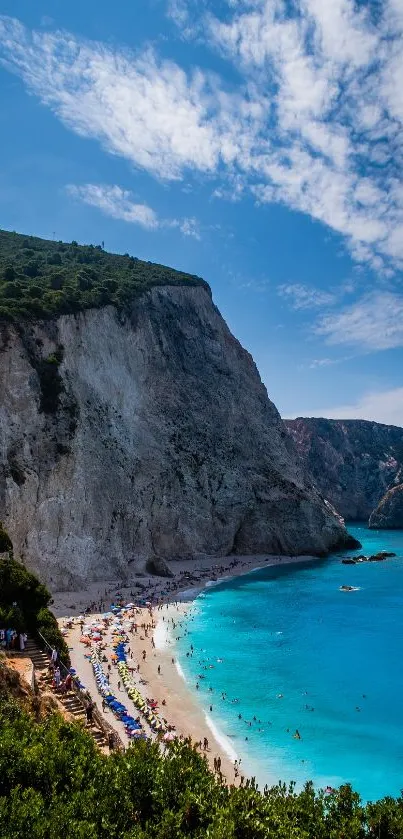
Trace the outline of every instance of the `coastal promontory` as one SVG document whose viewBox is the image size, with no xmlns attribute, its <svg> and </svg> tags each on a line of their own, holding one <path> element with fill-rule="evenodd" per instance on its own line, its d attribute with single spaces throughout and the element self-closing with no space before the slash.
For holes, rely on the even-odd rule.
<svg viewBox="0 0 403 839">
<path fill-rule="evenodd" d="M 307 478 L 293 443 L 260 378 L 253 360 L 231 333 L 212 300 L 210 289 L 203 280 L 126 256 L 111 255 L 98 248 L 52 242 L 2 232 L 0 239 L 0 390 L 0 514 L 14 542 L 15 552 L 53 588 L 70 587 L 85 581 L 126 575 L 156 555 L 166 560 L 206 555 L 267 553 L 324 555 L 330 549 L 348 544 L 348 535 L 339 517 Z"/>
</svg>

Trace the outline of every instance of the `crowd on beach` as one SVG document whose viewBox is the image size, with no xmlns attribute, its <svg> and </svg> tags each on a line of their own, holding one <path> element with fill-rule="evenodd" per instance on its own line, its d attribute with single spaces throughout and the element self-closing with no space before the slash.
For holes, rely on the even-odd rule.
<svg viewBox="0 0 403 839">
<path fill-rule="evenodd" d="M 111 592 L 106 589 L 103 596 L 88 605 L 81 615 L 71 617 L 61 621 L 62 633 L 69 645 L 72 631 L 75 631 L 75 637 L 83 647 L 83 656 L 91 661 L 97 689 L 101 699 L 102 714 L 107 715 L 111 712 L 124 726 L 128 741 L 142 737 L 160 740 L 163 747 L 176 738 L 189 741 L 185 731 L 178 731 L 172 722 L 165 698 L 148 696 L 147 683 L 143 677 L 141 670 L 155 650 L 154 634 L 158 620 L 165 620 L 164 609 L 180 609 L 178 600 L 168 604 L 159 596 L 153 597 L 153 592 L 147 592 L 148 599 L 136 598 L 132 590 L 133 599 L 127 604 L 121 592 Z M 194 740 L 193 745 L 211 759 L 211 763 L 218 776 L 227 780 L 228 768 L 225 777 L 220 754 L 213 756 L 208 736 L 203 736 L 198 740 Z M 54 687 L 57 692 L 61 688 L 56 667 L 54 675 Z M 74 677 L 83 689 L 88 690 L 80 681 L 79 674 L 73 671 Z M 123 704 L 119 696 L 123 690 L 127 699 L 127 706 Z M 234 780 L 239 779 L 239 769 L 237 765 L 234 769 Z M 158 677 L 162 675 L 160 662 L 156 668 Z M 133 655 L 132 644 L 135 638 L 137 652 Z M 101 612 L 112 598 L 108 611 Z M 171 657 L 171 664 L 175 665 L 175 658 Z"/>
<path fill-rule="evenodd" d="M 125 732 L 129 740 L 141 736 L 168 741 L 177 737 L 184 739 L 188 736 L 182 725 L 180 732 L 172 722 L 166 699 L 160 689 L 158 698 L 147 695 L 146 682 L 143 676 L 143 667 L 151 667 L 155 652 L 154 633 L 157 619 L 169 626 L 173 644 L 188 633 L 192 606 L 187 606 L 186 627 L 182 630 L 183 610 L 182 593 L 203 588 L 207 582 L 214 582 L 227 576 L 237 576 L 254 568 L 250 559 L 241 557 L 225 560 L 212 566 L 210 561 L 190 571 L 181 567 L 172 578 L 146 578 L 140 574 L 133 577 L 130 586 L 117 588 L 115 584 L 107 585 L 82 607 L 82 613 L 65 620 L 62 625 L 68 644 L 70 631 L 79 624 L 81 633 L 80 642 L 85 650 L 85 657 L 91 660 L 97 689 L 102 700 L 102 713 L 108 715 L 111 711 L 125 726 Z M 200 739 L 193 738 L 194 744 L 206 756 L 216 772 L 224 778 L 221 754 L 212 755 L 221 749 L 215 740 L 212 748 L 204 733 Z M 239 761 L 232 759 L 232 769 L 228 770 L 228 757 L 224 759 L 226 780 L 244 783 L 244 777 L 240 774 Z M 200 670 L 196 690 L 211 665 L 200 658 Z M 243 721 L 249 728 L 262 725 L 260 720 Z M 155 667 L 157 677 L 162 676 L 160 661 Z M 238 702 L 237 698 L 231 700 L 224 694 L 219 701 Z M 120 692 L 125 692 L 127 707 L 121 701 Z M 273 557 L 263 557 L 260 564 L 270 562 Z M 133 658 L 132 642 L 135 638 L 136 654 Z M 187 655 L 191 656 L 195 653 L 191 644 Z M 178 611 L 178 618 L 171 616 L 174 609 Z M 142 637 L 145 641 L 144 646 L 138 646 Z M 171 664 L 175 666 L 175 658 L 171 657 Z M 229 771 L 233 773 L 233 779 L 227 775 Z M 171 699 L 167 698 L 172 710 Z M 151 683 L 156 684 L 152 675 Z M 210 713 L 214 709 L 211 702 Z"/>
</svg>

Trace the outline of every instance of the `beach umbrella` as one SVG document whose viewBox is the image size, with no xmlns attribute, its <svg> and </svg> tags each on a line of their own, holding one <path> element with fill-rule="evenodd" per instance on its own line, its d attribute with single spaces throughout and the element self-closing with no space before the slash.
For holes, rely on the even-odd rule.
<svg viewBox="0 0 403 839">
<path fill-rule="evenodd" d="M 172 741 L 176 739 L 176 735 L 172 732 L 168 732 L 163 736 L 163 740 L 166 741 Z"/>
</svg>

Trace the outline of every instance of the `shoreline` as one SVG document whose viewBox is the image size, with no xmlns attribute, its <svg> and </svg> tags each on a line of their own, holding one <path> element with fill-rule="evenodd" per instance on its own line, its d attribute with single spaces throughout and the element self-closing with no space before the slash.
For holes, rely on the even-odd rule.
<svg viewBox="0 0 403 839">
<path fill-rule="evenodd" d="M 316 556 L 251 556 L 222 558 L 212 567 L 210 558 L 170 563 L 174 576 L 169 579 L 135 575 L 130 583 L 123 586 L 113 581 L 94 583 L 79 592 L 55 592 L 52 608 L 62 628 L 67 618 L 82 614 L 86 622 L 98 621 L 119 596 L 123 603 L 133 602 L 138 632 L 127 632 L 128 655 L 137 666 L 136 685 L 144 698 L 152 698 L 157 701 L 160 713 L 180 738 L 190 737 L 195 744 L 208 740 L 208 749 L 201 749 L 213 770 L 216 759 L 220 758 L 222 774 L 227 784 L 239 784 L 241 771 L 234 772 L 234 761 L 239 761 L 236 749 L 206 710 L 187 681 L 176 652 L 176 644 L 167 622 L 185 622 L 199 594 L 204 590 L 224 583 L 228 580 L 258 571 L 264 568 L 320 561 Z M 99 710 L 120 735 L 126 746 L 129 742 L 123 726 L 109 711 L 102 709 L 102 698 L 98 692 L 88 655 L 89 650 L 80 643 L 81 628 L 75 623 L 65 638 L 70 649 L 72 665 L 89 691 Z M 110 685 L 117 699 L 125 704 L 131 714 L 139 715 L 120 682 L 117 667 L 112 667 L 110 674 Z M 111 654 L 110 638 L 105 637 L 107 657 Z M 142 594 L 136 594 L 135 588 L 141 578 Z M 149 605 L 138 605 L 145 597 Z M 149 625 L 145 631 L 140 625 Z M 275 783 L 273 778 L 266 781 Z M 154 625 L 151 631 L 150 622 Z"/>
</svg>

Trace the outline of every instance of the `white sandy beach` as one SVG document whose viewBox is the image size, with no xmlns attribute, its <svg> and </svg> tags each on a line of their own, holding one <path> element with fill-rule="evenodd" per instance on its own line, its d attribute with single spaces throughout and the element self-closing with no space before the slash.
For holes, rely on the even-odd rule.
<svg viewBox="0 0 403 839">
<path fill-rule="evenodd" d="M 156 700 L 160 714 L 178 736 L 189 737 L 196 743 L 208 740 L 208 749 L 204 752 L 213 769 L 214 758 L 221 757 L 221 770 L 227 783 L 239 783 L 239 778 L 235 780 L 234 761 L 238 758 L 233 745 L 216 727 L 211 717 L 205 712 L 194 693 L 187 684 L 175 653 L 175 642 L 169 629 L 173 620 L 179 626 L 192 608 L 194 599 L 203 587 L 226 578 L 248 573 L 257 568 L 301 562 L 314 561 L 313 557 L 244 556 L 215 559 L 207 558 L 169 563 L 174 576 L 170 578 L 135 576 L 123 586 L 112 581 L 91 584 L 87 590 L 54 593 L 53 609 L 62 627 L 68 617 L 84 614 L 86 623 L 99 620 L 115 601 L 137 603 L 144 599 L 151 605 L 133 610 L 134 619 L 138 626 L 137 632 L 127 630 L 127 646 L 128 660 L 132 666 L 132 680 L 144 698 Z M 80 625 L 76 623 L 66 637 L 73 666 L 96 703 L 99 710 L 119 734 L 124 743 L 129 744 L 123 725 L 108 709 L 102 710 L 102 698 L 99 694 L 89 657 L 90 649 L 80 643 L 81 631 Z M 139 715 L 121 682 L 116 666 L 112 663 L 109 673 L 111 691 L 135 718 Z M 111 661 L 112 648 L 110 632 L 106 631 L 102 640 L 107 663 Z M 155 625 L 145 633 L 141 625 L 151 625 Z M 152 735 L 150 729 L 144 724 L 145 733 Z"/>
</svg>

